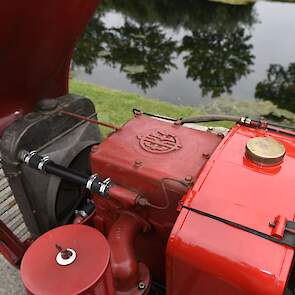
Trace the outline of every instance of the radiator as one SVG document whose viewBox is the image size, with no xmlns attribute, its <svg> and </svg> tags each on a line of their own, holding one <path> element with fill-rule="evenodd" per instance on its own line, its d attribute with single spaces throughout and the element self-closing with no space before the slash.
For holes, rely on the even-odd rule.
<svg viewBox="0 0 295 295">
<path fill-rule="evenodd" d="M 10 187 L 7 179 L 2 168 L 1 155 L 0 156 L 0 219 L 22 242 L 26 240 L 30 237 L 30 233 L 27 228 L 26 224 L 24 222 L 23 217 L 16 202 L 12 191 Z"/>
</svg>

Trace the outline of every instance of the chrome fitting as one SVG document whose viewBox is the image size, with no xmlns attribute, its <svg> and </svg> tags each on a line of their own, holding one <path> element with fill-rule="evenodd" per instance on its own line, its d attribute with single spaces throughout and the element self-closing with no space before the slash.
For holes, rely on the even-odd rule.
<svg viewBox="0 0 295 295">
<path fill-rule="evenodd" d="M 109 178 L 105 179 L 103 182 L 102 181 L 99 189 L 99 193 L 103 196 L 105 196 L 107 193 L 107 191 L 109 187 L 111 184 L 111 178 Z"/>
<path fill-rule="evenodd" d="M 86 187 L 90 192 L 91 190 L 91 188 L 93 183 L 97 178 L 97 174 L 92 174 L 94 175 L 91 175 L 88 179 L 86 186 Z"/>
<path fill-rule="evenodd" d="M 29 152 L 25 154 L 23 161 L 27 164 L 29 164 L 30 159 L 36 154 L 37 154 L 37 151 L 34 150 L 34 151 Z"/>
<path fill-rule="evenodd" d="M 87 213 L 83 210 L 75 210 L 75 215 L 79 215 L 84 218 L 86 218 L 88 216 Z"/>
<path fill-rule="evenodd" d="M 41 160 L 38 165 L 38 170 L 42 171 L 45 163 L 48 161 L 49 161 L 49 156 L 43 156 Z"/>
<path fill-rule="evenodd" d="M 250 118 L 246 117 L 241 117 L 240 122 L 246 125 L 250 125 L 252 121 Z"/>
</svg>

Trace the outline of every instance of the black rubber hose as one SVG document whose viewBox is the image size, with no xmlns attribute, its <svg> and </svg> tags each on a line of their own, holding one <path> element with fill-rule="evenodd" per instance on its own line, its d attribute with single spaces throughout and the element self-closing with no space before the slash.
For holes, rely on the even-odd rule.
<svg viewBox="0 0 295 295">
<path fill-rule="evenodd" d="M 44 164 L 44 170 L 48 173 L 57 176 L 61 178 L 69 181 L 78 185 L 86 186 L 88 179 L 88 177 L 81 174 L 75 171 L 57 164 L 51 161 L 49 161 Z"/>
<path fill-rule="evenodd" d="M 288 129 L 294 131 L 295 131 L 295 127 L 290 126 L 286 125 L 279 124 L 277 123 L 272 123 L 272 122 L 268 124 L 271 126 L 272 126 L 284 129 Z"/>
<path fill-rule="evenodd" d="M 190 123 L 199 123 L 203 122 L 222 121 L 226 121 L 239 122 L 241 118 L 240 116 L 224 115 L 202 115 L 198 116 L 194 116 L 181 119 L 180 122 L 181 124 Z"/>
<path fill-rule="evenodd" d="M 91 191 L 99 194 L 104 196 L 108 193 L 109 183 L 102 182 L 102 181 L 98 176 L 94 175 L 84 175 L 75 170 L 71 169 L 55 163 L 45 156 L 42 156 L 34 152 L 29 153 L 25 151 L 21 151 L 19 154 L 19 159 L 30 167 L 37 170 L 59 177 L 74 184 L 85 187 Z"/>
<path fill-rule="evenodd" d="M 198 116 L 189 117 L 181 119 L 180 118 L 180 122 L 181 124 L 190 123 L 198 123 L 205 122 L 222 121 L 226 121 L 239 122 L 241 119 L 242 118 L 238 116 L 228 115 L 202 115 Z M 284 125 L 277 123 L 269 122 L 268 125 L 268 129 L 272 130 L 271 126 L 277 127 L 288 130 L 292 130 L 295 131 L 295 127 Z"/>
</svg>

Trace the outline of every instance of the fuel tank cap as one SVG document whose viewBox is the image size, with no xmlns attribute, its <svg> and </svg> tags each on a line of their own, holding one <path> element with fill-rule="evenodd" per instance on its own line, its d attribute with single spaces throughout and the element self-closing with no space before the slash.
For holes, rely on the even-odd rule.
<svg viewBox="0 0 295 295">
<path fill-rule="evenodd" d="M 284 157 L 286 151 L 284 145 L 280 142 L 276 140 L 271 137 L 256 137 L 249 140 L 246 145 L 246 154 L 247 158 L 256 163 L 262 165 L 275 165 L 281 163 Z"/>
</svg>

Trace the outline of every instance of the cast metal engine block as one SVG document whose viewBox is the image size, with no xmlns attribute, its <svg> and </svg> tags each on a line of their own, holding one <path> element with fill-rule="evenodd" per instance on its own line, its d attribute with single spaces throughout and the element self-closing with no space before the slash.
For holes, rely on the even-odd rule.
<svg viewBox="0 0 295 295">
<path fill-rule="evenodd" d="M 134 239 L 135 255 L 137 261 L 144 263 L 153 275 L 154 280 L 164 283 L 165 263 L 165 248 L 171 231 L 178 214 L 177 207 L 182 197 L 195 181 L 204 165 L 221 140 L 223 136 L 177 125 L 170 122 L 156 119 L 142 114 L 138 114 L 118 131 L 112 134 L 99 145 L 92 148 L 90 158 L 92 173 L 96 173 L 102 179 L 110 177 L 113 182 L 134 192 L 148 201 L 148 206 L 130 206 L 126 203 L 107 201 L 98 197 L 94 198 L 97 209 L 97 227 L 107 236 L 112 230 L 112 225 L 127 211 L 133 214 L 135 220 L 140 217 L 147 225 L 144 230 L 139 231 Z"/>
</svg>

